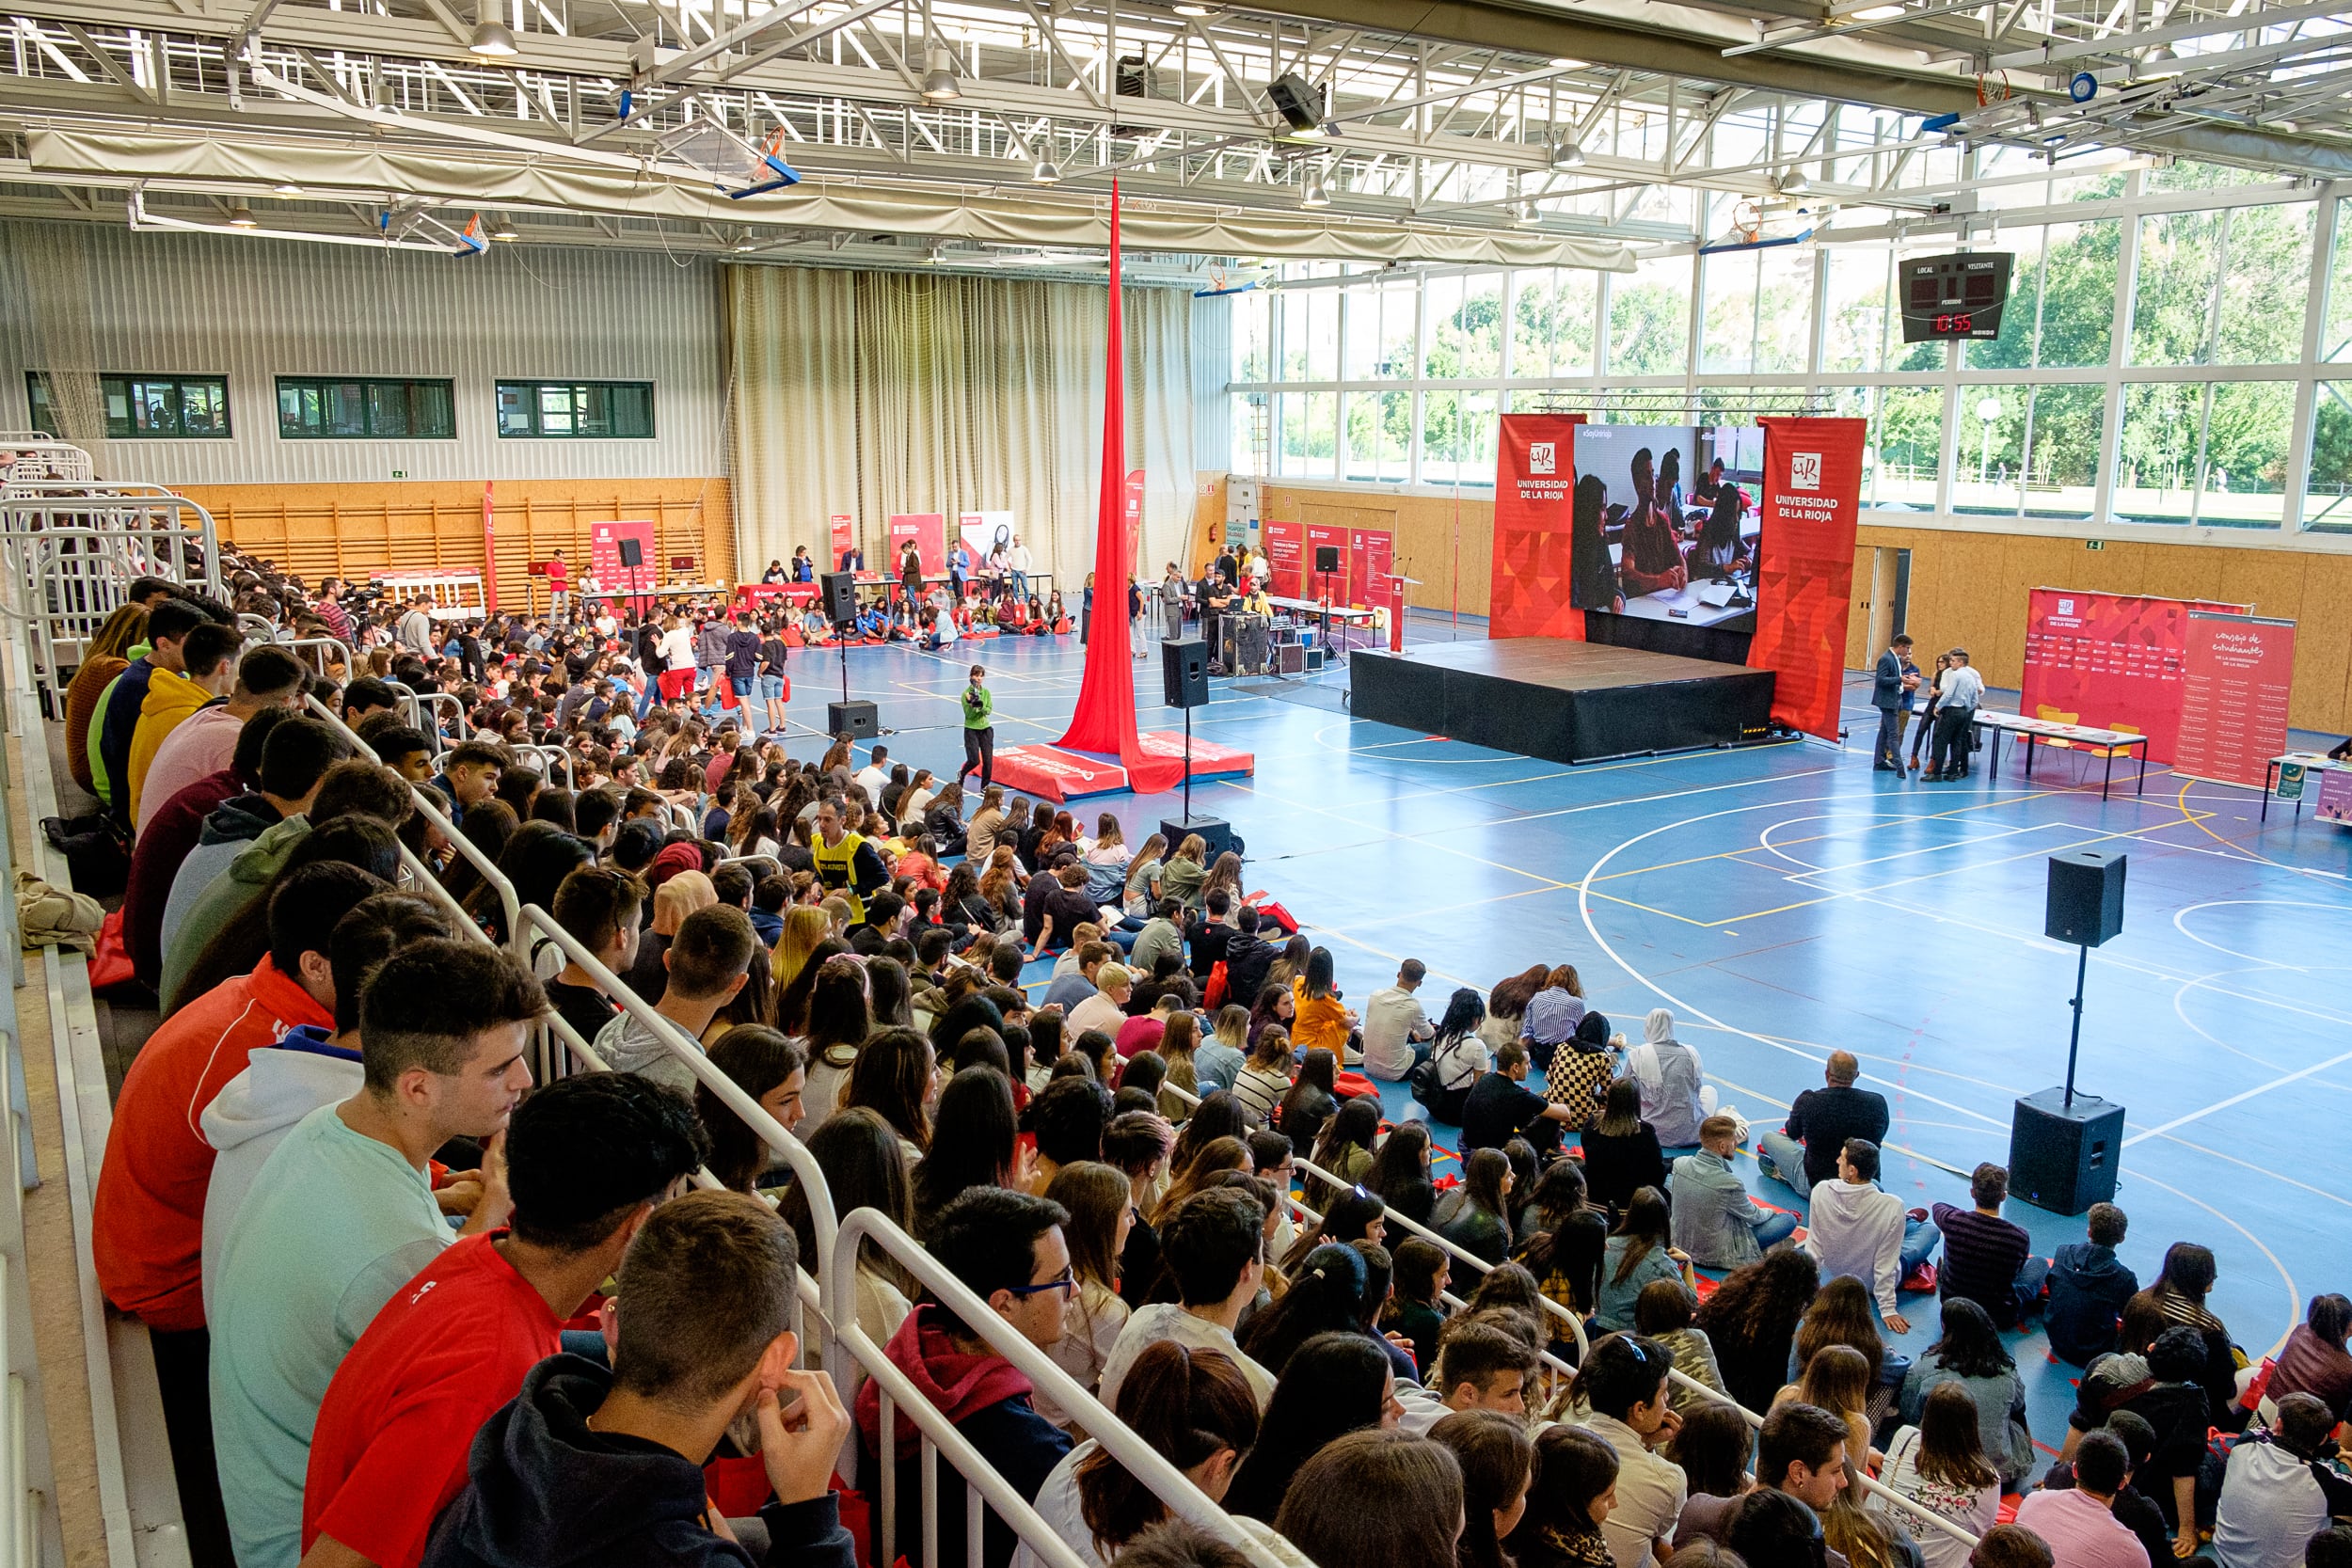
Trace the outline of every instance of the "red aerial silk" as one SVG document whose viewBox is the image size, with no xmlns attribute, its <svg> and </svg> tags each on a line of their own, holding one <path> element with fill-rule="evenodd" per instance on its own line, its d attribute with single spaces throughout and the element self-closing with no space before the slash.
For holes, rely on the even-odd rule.
<svg viewBox="0 0 2352 1568">
<path fill-rule="evenodd" d="M 1125 511 L 1126 473 L 1123 451 L 1123 377 L 1118 187 L 1114 180 L 1111 202 L 1105 396 L 1094 568 L 1096 582 L 1081 691 L 1068 730 L 1056 744 L 1073 750 L 1117 755 L 1136 793 L 1157 793 L 1174 788 L 1184 779 L 1184 761 L 1149 756 L 1141 747 L 1136 721 L 1126 590 L 1134 554 Z"/>
</svg>

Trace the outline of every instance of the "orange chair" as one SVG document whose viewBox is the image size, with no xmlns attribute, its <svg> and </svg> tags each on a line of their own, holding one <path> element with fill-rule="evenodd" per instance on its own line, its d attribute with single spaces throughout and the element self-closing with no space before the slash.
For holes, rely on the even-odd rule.
<svg viewBox="0 0 2352 1568">
<path fill-rule="evenodd" d="M 2048 722 L 2072 725 L 2081 722 L 2079 713 L 2061 710 L 2048 705 L 2036 705 L 2036 718 Z M 2058 737 L 2048 737 L 2038 740 L 2040 746 L 2062 750 L 2077 750 L 2079 743 Z M 2080 777 L 2080 768 L 2078 759 L 2076 770 L 2076 783 Z"/>
</svg>

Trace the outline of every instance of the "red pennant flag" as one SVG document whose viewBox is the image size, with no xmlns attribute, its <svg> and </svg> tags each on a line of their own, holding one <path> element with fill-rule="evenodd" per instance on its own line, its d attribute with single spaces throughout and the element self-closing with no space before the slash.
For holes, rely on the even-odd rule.
<svg viewBox="0 0 2352 1568">
<path fill-rule="evenodd" d="M 1111 201 L 1105 393 L 1095 561 L 1095 590 L 1081 691 L 1068 731 L 1056 744 L 1075 750 L 1117 755 L 1137 793 L 1156 793 L 1174 788 L 1184 778 L 1184 762 L 1150 756 L 1141 748 L 1136 721 L 1127 588 L 1135 550 L 1126 507 L 1128 479 L 1123 455 L 1123 368 L 1118 186 L 1114 180 Z"/>
</svg>

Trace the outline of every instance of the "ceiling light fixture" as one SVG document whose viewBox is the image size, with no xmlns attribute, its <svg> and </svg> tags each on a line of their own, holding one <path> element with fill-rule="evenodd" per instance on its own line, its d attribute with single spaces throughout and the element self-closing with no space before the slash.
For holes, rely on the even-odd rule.
<svg viewBox="0 0 2352 1568">
<path fill-rule="evenodd" d="M 486 57 L 512 57 L 519 53 L 514 35 L 499 15 L 500 0 L 482 0 L 471 38 L 467 47 L 471 54 Z"/>
<path fill-rule="evenodd" d="M 1177 16 L 1196 19 L 1208 17 L 1215 14 L 1213 8 L 1207 5 L 1197 3 L 1197 0 L 1184 0 L 1171 8 Z"/>
<path fill-rule="evenodd" d="M 249 230 L 258 228 L 258 219 L 248 205 L 241 201 L 231 207 L 228 220 L 230 226 L 237 229 Z"/>
<path fill-rule="evenodd" d="M 1526 198 L 1517 202 L 1514 213 L 1514 223 L 1519 227 L 1534 227 L 1542 221 L 1542 214 L 1534 198 Z"/>
<path fill-rule="evenodd" d="M 946 102 L 957 99 L 961 91 L 952 53 L 943 44 L 933 43 L 928 53 L 928 63 L 921 88 L 922 97 L 932 102 Z"/>
<path fill-rule="evenodd" d="M 509 214 L 501 213 L 496 215 L 491 224 L 488 238 L 495 242 L 509 243 L 517 241 L 520 237 Z"/>
<path fill-rule="evenodd" d="M 1050 185 L 1058 182 L 1062 175 L 1057 164 L 1049 156 L 1040 158 L 1034 166 L 1030 182 L 1040 185 Z"/>
<path fill-rule="evenodd" d="M 1574 168 L 1583 166 L 1586 162 L 1586 153 L 1579 142 L 1571 136 L 1561 138 L 1555 145 L 1552 156 L 1553 166 L 1557 168 Z"/>
<path fill-rule="evenodd" d="M 1310 209 L 1319 209 L 1329 206 L 1329 194 L 1323 176 L 1320 172 L 1311 170 L 1307 176 L 1301 198 L 1301 206 Z"/>
<path fill-rule="evenodd" d="M 1791 195 L 1802 194 L 1811 189 L 1811 182 L 1802 172 L 1791 170 L 1783 176 L 1779 182 L 1779 189 L 1783 194 Z"/>
<path fill-rule="evenodd" d="M 1295 72 L 1285 72 L 1273 80 L 1266 88 L 1267 97 L 1287 124 L 1293 135 L 1302 137 L 1321 137 L 1328 134 L 1324 126 L 1325 102 L 1322 90 Z"/>
<path fill-rule="evenodd" d="M 299 187 L 294 183 L 282 182 L 273 186 L 273 193 L 279 196 L 293 196 L 299 194 Z"/>
<path fill-rule="evenodd" d="M 1848 14 L 1846 20 L 1868 23 L 1875 23 L 1894 20 L 1902 16 L 1907 8 L 1900 4 L 1883 4 L 1866 7 Z"/>
</svg>

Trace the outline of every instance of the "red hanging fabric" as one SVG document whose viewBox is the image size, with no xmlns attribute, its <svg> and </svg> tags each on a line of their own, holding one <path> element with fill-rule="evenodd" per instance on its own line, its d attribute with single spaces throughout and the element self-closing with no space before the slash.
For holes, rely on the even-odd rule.
<svg viewBox="0 0 2352 1568">
<path fill-rule="evenodd" d="M 1114 180 L 1111 198 L 1105 394 L 1095 562 L 1096 583 L 1081 690 L 1068 731 L 1056 744 L 1074 750 L 1117 755 L 1136 793 L 1160 793 L 1176 787 L 1184 778 L 1184 761 L 1149 756 L 1141 748 L 1136 721 L 1127 590 L 1134 547 L 1125 515 L 1126 468 L 1123 452 L 1123 368 L 1118 186 Z"/>
</svg>

